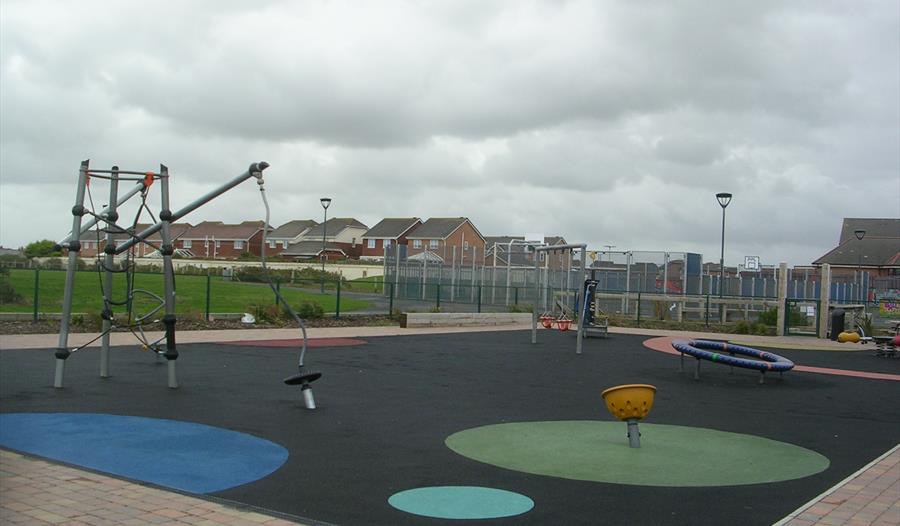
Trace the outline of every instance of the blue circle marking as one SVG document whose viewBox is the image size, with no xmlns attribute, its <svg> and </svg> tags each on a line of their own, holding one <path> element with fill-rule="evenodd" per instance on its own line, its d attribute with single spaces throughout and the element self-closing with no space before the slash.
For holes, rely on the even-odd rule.
<svg viewBox="0 0 900 526">
<path fill-rule="evenodd" d="M 0 413 L 0 446 L 119 476 L 198 494 L 216 492 L 260 479 L 272 473 L 285 463 L 288 457 L 288 451 L 278 444 L 247 434 L 195 423 L 142 417 L 87 413 Z"/>
<path fill-rule="evenodd" d="M 491 488 L 471 486 L 438 486 L 411 489 L 394 494 L 388 500 L 389 504 L 398 510 L 417 515 L 435 518 L 450 519 L 488 519 L 514 516 L 530 511 L 534 506 L 532 499 L 515 492 Z"/>
</svg>

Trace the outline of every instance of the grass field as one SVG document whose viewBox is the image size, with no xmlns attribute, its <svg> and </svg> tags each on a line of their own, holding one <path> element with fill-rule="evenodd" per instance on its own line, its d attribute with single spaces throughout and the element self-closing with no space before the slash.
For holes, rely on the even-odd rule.
<svg viewBox="0 0 900 526">
<path fill-rule="evenodd" d="M 253 305 L 275 305 L 275 295 L 266 283 L 245 283 L 225 281 L 220 277 L 212 277 L 209 282 L 210 313 L 233 313 L 250 312 Z M 178 312 L 202 314 L 206 312 L 207 276 L 176 275 L 176 303 Z M 81 271 L 76 274 L 73 301 L 73 312 L 98 313 L 103 309 L 101 278 L 96 271 Z M 39 273 L 38 306 L 41 313 L 61 313 L 66 272 L 44 270 Z M 35 274 L 34 270 L 10 269 L 9 280 L 15 291 L 22 296 L 23 303 L 0 303 L 0 312 L 32 312 L 34 308 L 34 288 Z M 305 301 L 317 303 L 327 312 L 335 312 L 337 296 L 332 288 L 324 293 L 281 285 L 281 295 L 296 309 Z M 163 278 L 161 274 L 135 274 L 135 289 L 147 290 L 159 296 L 163 296 Z M 371 307 L 370 302 L 354 298 L 340 297 L 340 312 L 366 309 Z M 157 300 L 146 294 L 137 293 L 135 297 L 135 314 L 139 315 L 158 304 Z M 113 288 L 113 301 L 125 300 L 126 282 L 124 274 L 115 274 Z M 126 312 L 123 306 L 114 308 L 114 312 Z M 310 284 L 310 289 L 315 289 L 316 285 Z"/>
</svg>

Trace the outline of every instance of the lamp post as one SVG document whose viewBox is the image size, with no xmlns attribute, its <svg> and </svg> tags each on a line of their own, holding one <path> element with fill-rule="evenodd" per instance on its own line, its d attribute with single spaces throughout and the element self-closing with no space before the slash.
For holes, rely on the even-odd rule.
<svg viewBox="0 0 900 526">
<path fill-rule="evenodd" d="M 331 203 L 332 199 L 327 197 L 319 198 L 324 211 L 323 230 L 322 255 L 321 253 L 322 267 L 322 273 L 321 292 L 324 293 L 325 270 L 326 248 L 327 217 L 327 210 Z"/>
<path fill-rule="evenodd" d="M 732 194 L 726 192 L 716 193 L 716 198 L 722 209 L 722 225 L 721 242 L 720 265 L 720 274 L 719 295 L 721 299 L 724 294 L 724 281 L 725 277 L 724 258 L 725 219 L 725 210 L 732 198 Z"/>
<path fill-rule="evenodd" d="M 858 268 L 857 270 L 860 289 L 863 285 L 863 281 L 861 271 L 861 242 L 857 247 L 858 264 Z M 854 235 L 858 241 L 862 241 L 866 234 L 866 229 L 854 229 Z M 864 305 L 867 299 L 868 298 L 863 299 Z"/>
</svg>

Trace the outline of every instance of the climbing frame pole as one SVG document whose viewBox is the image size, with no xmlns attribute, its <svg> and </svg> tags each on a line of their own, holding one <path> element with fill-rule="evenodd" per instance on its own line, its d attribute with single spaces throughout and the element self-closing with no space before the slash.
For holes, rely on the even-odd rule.
<svg viewBox="0 0 900 526">
<path fill-rule="evenodd" d="M 111 303 L 113 299 L 113 272 L 115 243 L 114 228 L 107 228 L 106 237 L 104 263 L 104 308 L 102 314 L 102 332 L 100 356 L 100 375 L 103 379 L 109 376 L 109 364 L 110 330 L 112 322 L 112 312 Z M 118 219 L 117 207 L 118 191 L 118 166 L 113 166 L 110 176 L 109 205 L 106 216 L 109 222 L 116 223 Z"/>
<path fill-rule="evenodd" d="M 74 233 L 81 233 L 81 226 L 82 218 L 85 213 L 84 202 L 88 174 L 89 159 L 81 162 L 78 178 L 75 202 L 71 212 L 73 217 L 71 231 L 74 237 L 69 243 L 68 250 L 68 257 L 59 335 L 57 348 L 55 352 L 56 362 L 54 380 L 54 388 L 63 388 L 66 361 L 71 354 L 68 348 L 69 327 L 72 308 L 72 302 L 78 255 L 80 248 L 80 236 Z"/>
</svg>

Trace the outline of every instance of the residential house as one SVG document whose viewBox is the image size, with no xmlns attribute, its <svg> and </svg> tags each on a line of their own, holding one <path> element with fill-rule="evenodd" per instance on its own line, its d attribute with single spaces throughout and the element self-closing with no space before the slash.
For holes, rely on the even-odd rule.
<svg viewBox="0 0 900 526">
<path fill-rule="evenodd" d="M 431 218 L 417 227 L 407 236 L 408 244 L 408 258 L 413 260 L 424 257 L 432 258 L 424 253 L 428 252 L 437 257 L 446 265 L 459 264 L 463 265 L 480 264 L 484 263 L 485 245 L 485 239 L 467 217 L 456 218 Z"/>
<path fill-rule="evenodd" d="M 267 256 L 273 256 L 281 254 L 291 243 L 295 243 L 312 228 L 320 224 L 313 220 L 292 220 L 280 226 L 268 234 L 266 237 L 267 244 L 266 251 Z"/>
<path fill-rule="evenodd" d="M 324 257 L 329 260 L 346 259 L 358 259 L 361 253 L 362 237 L 369 230 L 366 225 L 353 218 L 332 218 L 325 223 L 316 225 L 300 236 L 296 242 L 289 245 L 281 254 L 282 256 L 297 259 L 320 259 Z"/>
<path fill-rule="evenodd" d="M 523 236 L 486 236 L 486 264 L 491 266 L 534 267 L 534 252 L 528 249 Z M 563 269 L 568 265 L 568 255 L 562 252 L 552 253 L 541 252 L 539 256 L 543 266 L 548 265 L 553 269 Z M 567 244 L 565 239 L 561 236 L 544 236 L 543 241 L 545 246 L 562 245 Z M 580 257 L 579 253 L 574 256 Z"/>
<path fill-rule="evenodd" d="M 264 221 L 247 221 L 237 224 L 226 224 L 220 221 L 204 221 L 195 226 L 182 235 L 176 241 L 174 248 L 188 250 L 195 258 L 212 259 L 236 259 L 243 253 L 248 252 L 256 256 L 261 255 L 261 247 Z"/>
<path fill-rule="evenodd" d="M 93 258 L 104 254 L 107 235 L 105 229 L 94 228 L 82 234 L 79 240 L 82 246 L 78 257 Z M 135 257 L 150 257 L 157 253 L 162 242 L 161 233 L 157 232 L 147 238 L 145 242 L 133 244 L 133 253 Z M 129 228 L 129 232 L 117 232 L 113 234 L 114 244 L 119 245 L 130 239 L 133 234 L 138 234 L 152 225 L 139 223 L 133 229 Z M 192 228 L 191 223 L 175 223 L 170 225 L 170 234 L 174 242 L 175 249 L 179 246 L 178 239 Z"/>
<path fill-rule="evenodd" d="M 411 218 L 386 218 L 382 220 L 366 232 L 362 238 L 363 244 L 360 259 L 383 260 L 386 249 L 398 245 L 408 245 L 407 237 L 409 233 L 423 223 L 419 218 L 413 217 Z"/>
</svg>

